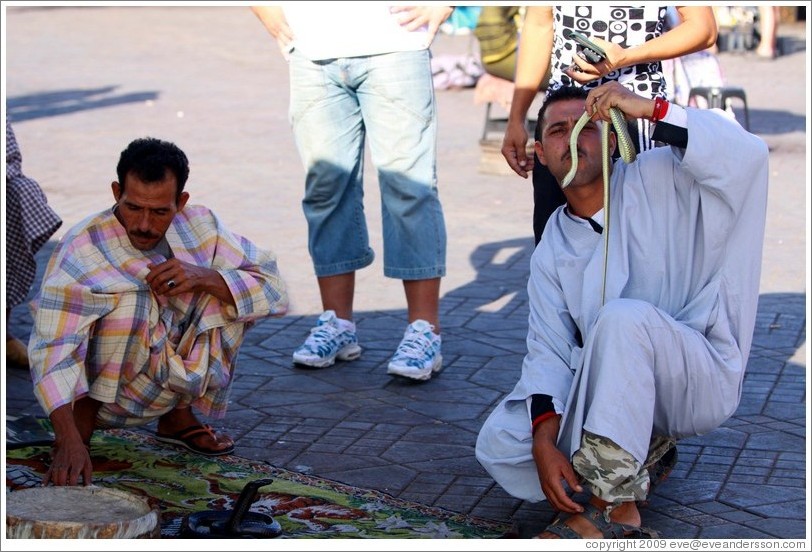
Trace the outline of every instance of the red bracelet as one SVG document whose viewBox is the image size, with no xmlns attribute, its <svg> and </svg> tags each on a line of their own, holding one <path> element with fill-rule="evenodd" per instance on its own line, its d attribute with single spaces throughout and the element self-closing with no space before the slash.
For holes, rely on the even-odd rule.
<svg viewBox="0 0 812 552">
<path fill-rule="evenodd" d="M 665 118 L 668 110 L 669 104 L 666 100 L 661 97 L 657 97 L 655 100 L 655 105 L 653 113 L 650 120 L 655 123 L 660 121 Z"/>
<path fill-rule="evenodd" d="M 535 433 L 535 431 L 540 424 L 544 421 L 557 415 L 558 414 L 554 411 L 549 411 L 538 416 L 532 421 L 532 428 L 531 433 Z"/>
</svg>

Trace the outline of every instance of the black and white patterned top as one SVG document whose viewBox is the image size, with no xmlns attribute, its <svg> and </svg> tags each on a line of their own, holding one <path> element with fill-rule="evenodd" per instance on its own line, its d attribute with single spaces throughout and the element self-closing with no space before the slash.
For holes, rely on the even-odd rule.
<svg viewBox="0 0 812 552">
<path fill-rule="evenodd" d="M 572 65 L 577 46 L 573 40 L 564 37 L 569 35 L 569 30 L 580 32 L 589 38 L 597 37 L 625 48 L 638 45 L 659 36 L 664 32 L 668 7 L 647 4 L 640 6 L 615 6 L 610 4 L 593 3 L 589 5 L 570 4 L 553 7 L 554 29 L 554 40 L 551 64 L 551 77 L 548 92 L 563 86 L 580 84 L 572 80 L 562 71 Z M 584 84 L 584 88 L 591 89 L 610 81 L 617 81 L 638 94 L 651 97 L 666 97 L 666 84 L 661 63 L 657 61 L 620 68 L 597 80 Z M 648 129 L 648 122 L 641 119 L 638 127 L 639 150 L 645 150 L 651 147 Z"/>
</svg>

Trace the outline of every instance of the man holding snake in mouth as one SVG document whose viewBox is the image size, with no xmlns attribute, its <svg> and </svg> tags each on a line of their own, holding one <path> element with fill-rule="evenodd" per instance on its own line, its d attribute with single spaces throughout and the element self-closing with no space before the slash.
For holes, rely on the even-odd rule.
<svg viewBox="0 0 812 552">
<path fill-rule="evenodd" d="M 588 91 L 578 87 L 563 87 L 550 94 L 539 113 L 534 150 L 562 187 L 567 203 L 555 211 L 532 257 L 528 292 L 530 303 L 529 328 L 521 377 L 511 393 L 494 409 L 480 431 L 476 449 L 478 459 L 500 485 L 513 496 L 530 501 L 548 500 L 561 514 L 539 537 L 546 538 L 636 538 L 655 536 L 643 529 L 637 503 L 647 500 L 652 481 L 649 469 L 671 451 L 676 440 L 713 431 L 732 415 L 738 406 L 756 318 L 767 199 L 768 151 L 765 143 L 720 111 L 685 108 L 638 95 L 614 81 Z M 645 118 L 653 123 L 652 138 L 670 145 L 642 152 L 630 164 L 619 160 L 608 167 L 606 185 L 602 163 L 616 143 L 612 135 L 604 145 L 601 131 L 617 109 L 630 119 Z M 575 501 L 566 489 L 591 493 L 586 505 Z M 607 225 L 605 199 L 611 207 L 612 223 Z M 567 176 L 578 160 L 573 178 Z M 586 124 L 578 124 L 586 111 Z"/>
</svg>

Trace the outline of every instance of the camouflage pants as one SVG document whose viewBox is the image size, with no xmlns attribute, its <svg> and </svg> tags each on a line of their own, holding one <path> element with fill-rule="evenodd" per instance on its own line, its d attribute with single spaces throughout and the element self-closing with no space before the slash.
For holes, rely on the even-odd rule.
<svg viewBox="0 0 812 552">
<path fill-rule="evenodd" d="M 629 453 L 615 444 L 612 440 L 584 431 L 581 441 L 581 446 L 572 459 L 573 467 L 595 496 L 612 504 L 617 504 L 621 502 L 638 501 L 646 499 L 650 486 L 650 480 L 647 468 L 659 460 L 675 443 L 673 439 L 661 436 L 652 437 L 646 462 L 643 466 Z"/>
</svg>

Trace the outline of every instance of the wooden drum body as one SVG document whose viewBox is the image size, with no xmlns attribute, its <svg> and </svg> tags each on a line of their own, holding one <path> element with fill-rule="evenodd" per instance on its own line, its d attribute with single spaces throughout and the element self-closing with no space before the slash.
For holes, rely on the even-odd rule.
<svg viewBox="0 0 812 552">
<path fill-rule="evenodd" d="M 11 492 L 6 495 L 7 503 L 6 515 L 7 529 L 7 538 L 52 539 L 160 538 L 160 517 L 158 509 L 150 507 L 146 500 L 130 493 L 90 485 L 85 487 L 36 487 Z"/>
</svg>

